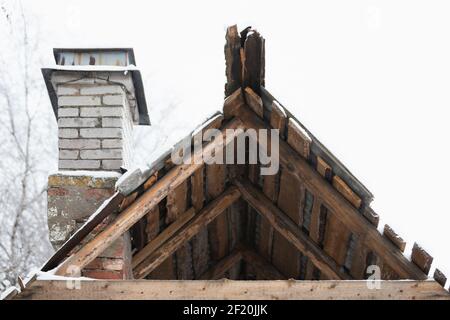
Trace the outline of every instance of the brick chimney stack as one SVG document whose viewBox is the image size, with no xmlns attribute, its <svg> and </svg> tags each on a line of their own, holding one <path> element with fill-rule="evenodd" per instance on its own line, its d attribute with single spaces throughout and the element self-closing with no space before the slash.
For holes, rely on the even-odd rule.
<svg viewBox="0 0 450 320">
<path fill-rule="evenodd" d="M 57 249 L 90 217 L 102 203 L 114 193 L 115 183 L 120 176 L 121 169 L 129 168 L 132 163 L 132 136 L 133 124 L 150 125 L 140 73 L 135 66 L 133 49 L 54 49 L 56 66 L 42 70 L 58 126 L 59 147 L 58 172 L 48 177 L 48 223 L 51 244 Z M 125 234 L 110 248 L 93 263 L 90 270 L 83 270 L 83 274 L 97 278 L 128 278 L 130 274 L 129 265 L 131 257 L 129 235 Z"/>
</svg>

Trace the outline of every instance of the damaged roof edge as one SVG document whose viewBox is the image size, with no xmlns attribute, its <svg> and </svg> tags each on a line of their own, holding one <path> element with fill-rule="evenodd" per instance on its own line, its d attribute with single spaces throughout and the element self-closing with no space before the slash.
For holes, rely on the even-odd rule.
<svg viewBox="0 0 450 320">
<path fill-rule="evenodd" d="M 367 206 L 372 202 L 374 197 L 372 193 L 351 173 L 349 169 L 336 158 L 293 114 L 276 99 L 271 94 L 265 87 L 261 86 L 261 96 L 263 103 L 265 109 L 271 109 L 272 102 L 275 101 L 283 108 L 285 113 L 291 118 L 295 119 L 299 123 L 312 139 L 311 150 L 314 155 L 323 158 L 332 168 L 334 173 L 341 177 L 364 201 Z"/>
</svg>

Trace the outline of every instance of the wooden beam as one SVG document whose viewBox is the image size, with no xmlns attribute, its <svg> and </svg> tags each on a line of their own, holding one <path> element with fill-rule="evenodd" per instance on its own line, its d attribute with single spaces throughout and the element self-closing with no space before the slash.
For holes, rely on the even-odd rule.
<svg viewBox="0 0 450 320">
<path fill-rule="evenodd" d="M 317 172 L 311 168 L 309 164 L 284 141 L 280 139 L 279 144 L 279 159 L 281 164 L 301 179 L 313 194 L 320 195 L 327 207 L 333 210 L 341 221 L 353 232 L 360 236 L 365 235 L 365 244 L 378 255 L 382 257 L 394 270 L 401 278 L 405 278 L 423 280 L 428 277 L 417 267 L 413 264 L 403 255 L 401 251 L 386 239 L 382 237 L 376 229 L 356 209 Z M 247 107 L 240 106 L 231 112 L 243 121 L 246 128 L 261 129 L 267 129 L 270 135 L 270 127 L 265 124 L 262 120 Z M 270 144 L 267 151 L 270 153 Z"/>
<path fill-rule="evenodd" d="M 197 280 L 216 280 L 224 277 L 225 273 L 237 263 L 241 261 L 242 257 L 242 251 L 236 248 L 228 255 L 216 263 L 216 265 L 201 275 Z"/>
<path fill-rule="evenodd" d="M 405 280 L 401 281 L 379 281 L 380 289 L 369 289 L 367 281 L 338 281 L 334 280 L 320 281 L 296 281 L 292 280 L 272 281 L 244 281 L 222 280 L 214 281 L 198 280 L 186 281 L 174 280 L 170 281 L 146 280 L 115 281 L 111 280 L 80 280 L 80 288 L 68 289 L 66 280 L 37 280 L 14 298 L 16 299 L 53 300 L 75 300 L 79 299 L 92 300 L 117 300 L 121 299 L 144 300 L 175 300 L 180 299 L 197 300 L 201 299 L 262 300 L 300 300 L 304 299 L 313 300 L 335 300 L 358 299 L 362 300 L 385 299 L 405 300 L 409 299 L 420 300 L 431 300 L 435 299 L 450 300 L 450 294 L 436 282 L 432 280 L 424 281 Z"/>
<path fill-rule="evenodd" d="M 248 202 L 253 207 L 271 223 L 272 227 L 290 242 L 294 246 L 304 254 L 310 258 L 312 262 L 326 274 L 330 277 L 336 279 L 350 279 L 351 277 L 345 273 L 341 272 L 338 265 L 315 244 L 293 221 L 269 200 L 263 193 L 253 186 L 250 182 L 242 180 L 233 180 L 238 187 L 242 194 L 242 198 Z"/>
<path fill-rule="evenodd" d="M 191 208 L 179 216 L 177 220 L 172 223 L 166 228 L 155 238 L 146 245 L 143 249 L 136 253 L 132 260 L 132 266 L 133 268 L 140 264 L 145 258 L 151 254 L 164 243 L 170 238 L 180 229 L 185 225 L 195 216 L 195 212 L 194 208 Z"/>
<path fill-rule="evenodd" d="M 221 130 L 226 139 L 216 139 L 205 146 L 202 151 L 194 154 L 191 158 L 191 163 L 177 166 L 172 169 L 158 181 L 149 189 L 142 194 L 138 199 L 122 212 L 118 216 L 115 221 L 87 243 L 76 253 L 65 260 L 58 268 L 56 272 L 57 275 L 67 275 L 69 267 L 77 267 L 81 269 L 92 261 L 102 252 L 141 218 L 156 206 L 159 202 L 203 165 L 204 160 L 209 158 L 214 150 L 224 147 L 234 140 L 239 131 L 233 130 L 234 134 L 225 135 L 226 129 L 237 129 L 242 127 L 242 122 L 237 119 L 233 119 Z"/>
<path fill-rule="evenodd" d="M 219 197 L 212 201 L 200 212 L 182 229 L 173 237 L 151 254 L 140 264 L 135 268 L 134 273 L 135 278 L 142 279 L 172 254 L 186 242 L 191 240 L 202 228 L 206 226 L 223 212 L 240 197 L 240 192 L 236 187 L 232 186 L 222 193 Z"/>
<path fill-rule="evenodd" d="M 258 279 L 265 280 L 282 280 L 288 278 L 275 268 L 271 263 L 261 256 L 249 248 L 241 247 L 241 251 L 243 255 L 243 260 L 252 265 L 256 270 L 258 275 Z"/>
</svg>

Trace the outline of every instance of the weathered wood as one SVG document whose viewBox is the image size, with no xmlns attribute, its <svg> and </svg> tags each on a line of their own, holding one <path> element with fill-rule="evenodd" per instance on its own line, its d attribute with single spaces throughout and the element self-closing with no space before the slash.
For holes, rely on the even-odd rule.
<svg viewBox="0 0 450 320">
<path fill-rule="evenodd" d="M 322 221 L 322 226 L 321 223 L 321 212 L 322 202 L 319 196 L 315 195 L 314 200 L 314 202 L 312 212 L 310 230 L 309 235 L 312 240 L 317 244 L 320 246 L 323 246 L 323 241 L 321 244 L 320 233 L 325 231 L 320 229 L 327 227 L 325 226 Z M 326 220 L 325 223 L 326 225 Z"/>
<path fill-rule="evenodd" d="M 303 221 L 303 217 L 301 213 L 302 203 L 302 195 L 304 191 L 303 187 L 297 177 L 296 177 L 288 171 L 282 168 L 280 176 L 279 188 L 280 188 L 277 202 L 278 208 L 282 211 L 294 222 L 297 227 L 300 227 Z M 287 276 L 294 279 L 298 278 L 300 258 L 300 253 L 297 248 L 281 235 L 279 233 L 275 233 L 273 243 L 273 252 L 274 252 L 272 261 L 275 266 Z"/>
<path fill-rule="evenodd" d="M 272 257 L 272 250 L 274 230 L 268 221 L 263 216 L 261 218 L 259 250 L 260 254 L 265 258 L 271 261 Z M 276 203 L 278 199 L 279 189 L 279 174 L 264 176 L 263 185 L 263 192 L 272 202 Z"/>
<path fill-rule="evenodd" d="M 386 224 L 384 227 L 383 234 L 386 238 L 390 240 L 393 244 L 403 252 L 404 252 L 406 246 L 406 242 L 388 225 Z"/>
<path fill-rule="evenodd" d="M 119 210 L 122 211 L 126 208 L 133 202 L 134 202 L 137 197 L 139 193 L 136 191 L 125 197 L 119 207 Z"/>
<path fill-rule="evenodd" d="M 378 227 L 379 223 L 379 216 L 371 207 L 367 206 L 363 211 L 363 216 L 376 228 Z"/>
<path fill-rule="evenodd" d="M 275 268 L 276 268 L 285 275 L 285 279 L 297 279 L 299 275 L 300 253 L 298 248 L 290 241 L 283 235 L 275 229 L 273 239 L 273 246 L 272 261 L 271 261 Z"/>
<path fill-rule="evenodd" d="M 298 226 L 301 226 L 303 222 L 303 217 L 302 213 L 304 188 L 300 181 L 294 174 L 287 170 L 283 166 L 281 172 L 278 201 L 278 206 L 283 212 L 287 214 L 292 221 Z"/>
<path fill-rule="evenodd" d="M 248 106 L 261 118 L 265 117 L 264 116 L 263 104 L 261 99 L 250 87 L 246 87 L 244 90 L 245 94 L 245 99 L 247 103 Z"/>
<path fill-rule="evenodd" d="M 147 222 L 145 232 L 146 230 L 147 240 L 149 242 L 156 238 L 156 237 L 159 233 L 160 227 L 160 217 L 159 206 L 155 206 L 152 210 L 150 210 L 146 217 Z"/>
<path fill-rule="evenodd" d="M 132 261 L 132 267 L 135 268 L 141 263 L 150 255 L 154 252 L 169 239 L 179 230 L 189 222 L 195 215 L 195 208 L 191 208 L 185 212 L 178 217 L 178 219 L 173 222 L 166 228 L 155 238 L 151 241 L 141 250 L 134 255 Z"/>
<path fill-rule="evenodd" d="M 233 93 L 236 89 L 241 87 L 242 80 L 241 77 L 241 68 L 242 70 L 240 54 L 241 42 L 238 31 L 237 27 L 238 26 L 234 25 L 227 28 L 226 37 L 226 42 L 224 50 L 225 52 L 226 68 L 226 72 L 227 82 L 225 85 L 225 95 L 226 97 Z"/>
<path fill-rule="evenodd" d="M 235 114 L 236 110 L 245 105 L 244 95 L 241 88 L 240 87 L 224 100 L 223 111 L 225 119 L 229 119 L 230 118 Z"/>
<path fill-rule="evenodd" d="M 409 261 L 392 243 L 382 237 L 374 226 L 368 221 L 339 193 L 314 170 L 310 166 L 303 157 L 299 155 L 284 141 L 280 139 L 279 146 L 279 159 L 281 164 L 293 172 L 306 186 L 313 194 L 320 194 L 325 204 L 328 208 L 332 208 L 342 222 L 353 232 L 359 236 L 366 235 L 365 244 L 378 255 L 382 256 L 402 278 L 416 279 L 421 280 L 426 279 L 426 275 L 416 266 Z M 243 122 L 246 128 L 261 129 L 269 130 L 270 136 L 270 128 L 251 111 L 244 107 L 237 110 L 235 116 L 240 118 Z M 267 152 L 270 152 L 270 145 L 268 145 Z"/>
<path fill-rule="evenodd" d="M 279 136 L 283 138 L 286 136 L 286 130 L 287 116 L 282 106 L 275 100 L 272 103 L 272 108 L 270 118 L 270 124 L 272 128 L 280 130 L 279 131 Z"/>
<path fill-rule="evenodd" d="M 362 202 L 360 197 L 354 193 L 346 183 L 338 176 L 334 176 L 332 180 L 332 184 L 334 188 L 346 198 L 355 208 L 359 209 L 361 205 Z"/>
<path fill-rule="evenodd" d="M 347 246 L 350 234 L 350 230 L 339 220 L 336 214 L 332 211 L 328 211 L 328 220 L 326 229 L 326 233 L 324 241 L 324 248 L 325 252 L 333 258 L 339 266 L 343 266 L 344 264 L 347 250 Z"/>
<path fill-rule="evenodd" d="M 312 141 L 307 132 L 293 119 L 289 118 L 288 122 L 288 126 L 287 143 L 299 154 L 305 159 L 309 159 L 310 148 Z"/>
<path fill-rule="evenodd" d="M 218 216 L 214 221 L 208 225 L 208 233 L 210 249 L 210 255 L 212 260 L 218 260 L 226 256 L 229 250 L 228 227 L 228 222 L 227 215 L 223 214 Z M 225 188 L 226 174 L 226 166 L 223 164 L 213 164 L 209 165 L 206 165 L 206 180 L 207 186 L 206 191 L 209 199 L 213 199 L 220 195 Z"/>
<path fill-rule="evenodd" d="M 230 187 L 217 198 L 204 207 L 185 227 L 180 230 L 171 238 L 150 255 L 140 264 L 134 269 L 134 274 L 135 278 L 139 279 L 143 278 L 185 243 L 193 238 L 202 228 L 206 226 L 212 221 L 217 218 L 220 214 L 240 197 L 240 191 L 235 187 Z"/>
<path fill-rule="evenodd" d="M 167 199 L 167 210 L 166 223 L 170 224 L 177 220 L 182 213 L 186 211 L 187 207 L 188 187 L 188 182 L 187 180 L 182 183 L 170 193 L 168 194 Z M 191 280 L 194 278 L 192 262 L 191 249 L 190 243 L 186 243 L 179 248 L 175 254 L 176 264 L 177 278 L 181 280 Z"/>
<path fill-rule="evenodd" d="M 192 240 L 192 250 L 194 273 L 196 277 L 197 277 L 206 271 L 208 267 L 209 255 L 208 232 L 207 228 L 205 226 Z M 191 180 L 191 192 L 192 204 L 198 213 L 203 207 L 205 199 L 204 188 L 204 175 L 205 167 L 203 166 L 192 175 Z"/>
<path fill-rule="evenodd" d="M 216 280 L 224 277 L 225 273 L 242 259 L 242 251 L 239 249 L 234 249 L 230 254 L 223 258 L 215 264 L 215 266 L 210 269 L 200 276 L 197 280 Z"/>
<path fill-rule="evenodd" d="M 261 256 L 250 249 L 245 247 L 241 247 L 243 258 L 246 262 L 252 265 L 256 271 L 258 280 L 282 280 L 288 278 L 278 270 L 267 260 Z"/>
<path fill-rule="evenodd" d="M 447 281 L 447 277 L 438 269 L 435 269 L 435 271 L 433 277 L 437 283 L 438 282 L 442 287 L 444 287 Z"/>
<path fill-rule="evenodd" d="M 326 180 L 331 181 L 332 177 L 332 170 L 331 166 L 326 163 L 319 155 L 317 158 L 317 164 L 316 169 L 320 175 L 324 177 Z"/>
<path fill-rule="evenodd" d="M 320 268 L 325 273 L 336 279 L 349 279 L 348 275 L 340 271 L 334 260 L 327 255 L 306 235 L 300 230 L 298 226 L 293 223 L 290 218 L 278 208 L 266 197 L 249 182 L 241 180 L 235 180 L 234 182 L 238 187 L 241 192 L 243 200 L 245 200 L 270 222 L 273 228 L 277 231 L 290 242 L 299 250 L 309 257 L 316 266 Z"/>
<path fill-rule="evenodd" d="M 265 85 L 265 66 L 264 47 L 265 45 L 263 37 L 255 30 L 251 30 L 248 34 L 245 40 L 244 45 L 244 61 L 242 84 L 243 87 L 249 87 L 253 89 L 257 94 L 260 94 L 260 87 Z"/>
<path fill-rule="evenodd" d="M 209 158 L 213 150 L 217 149 L 221 149 L 235 139 L 235 134 L 228 134 L 224 140 L 217 139 L 209 143 L 203 148 L 202 152 L 195 153 L 191 158 L 191 163 L 180 165 L 175 167 L 167 173 L 158 181 L 117 217 L 113 223 L 109 225 L 100 233 L 86 244 L 76 253 L 65 260 L 58 268 L 56 275 L 64 275 L 69 274 L 66 269 L 70 266 L 76 266 L 81 269 L 94 259 L 119 237 L 159 203 L 165 197 L 192 174 L 202 166 L 202 161 Z M 227 129 L 236 129 L 241 127 L 242 123 L 237 119 L 232 119 L 223 129 L 224 136 Z"/>
<path fill-rule="evenodd" d="M 424 250 L 419 244 L 415 243 L 414 243 L 412 251 L 411 258 L 412 262 L 416 265 L 426 274 L 428 274 L 430 270 L 433 259 L 433 257 Z"/>
<path fill-rule="evenodd" d="M 366 281 L 296 281 L 292 280 L 272 281 L 237 281 L 227 280 L 209 281 L 205 280 L 183 281 L 176 280 L 172 281 L 142 280 L 120 281 L 108 281 L 100 280 L 96 281 L 82 280 L 80 289 L 67 289 L 67 280 L 36 280 L 31 286 L 15 297 L 15 299 L 58 300 L 76 300 L 80 299 L 93 300 L 111 300 L 118 299 L 148 300 L 152 299 L 175 300 L 181 299 L 192 300 L 204 299 L 237 300 L 288 300 L 320 299 L 325 300 L 364 299 L 372 300 L 377 299 L 414 300 L 437 299 L 450 300 L 450 294 L 433 280 L 423 281 L 380 281 L 380 289 L 369 289 Z"/>
</svg>

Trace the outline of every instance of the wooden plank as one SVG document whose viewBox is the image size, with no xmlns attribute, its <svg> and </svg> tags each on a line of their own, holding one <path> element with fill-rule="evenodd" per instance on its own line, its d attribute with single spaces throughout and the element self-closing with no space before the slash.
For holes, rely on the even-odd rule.
<svg viewBox="0 0 450 320">
<path fill-rule="evenodd" d="M 249 87 L 244 88 L 245 98 L 247 105 L 261 118 L 265 117 L 264 116 L 264 112 L 263 105 L 261 98 Z"/>
<path fill-rule="evenodd" d="M 316 169 L 320 175 L 326 179 L 326 180 L 331 181 L 332 177 L 332 170 L 331 166 L 326 163 L 319 155 L 317 158 L 317 162 Z"/>
<path fill-rule="evenodd" d="M 196 277 L 202 274 L 208 269 L 209 255 L 208 232 L 207 227 L 201 229 L 197 235 L 193 237 L 192 241 L 192 249 L 193 263 L 194 273 Z M 193 174 L 191 178 L 191 192 L 192 204 L 198 213 L 203 207 L 205 199 L 204 188 L 204 175 L 205 167 L 203 166 Z"/>
<path fill-rule="evenodd" d="M 312 240 L 317 244 L 319 245 L 319 247 L 323 246 L 323 241 L 321 244 L 320 237 L 320 233 L 325 231 L 320 229 L 326 228 L 325 227 L 324 223 L 321 219 L 322 200 L 316 195 L 314 197 L 314 201 L 312 211 L 310 230 L 309 235 Z M 322 219 L 324 218 L 323 216 Z"/>
<path fill-rule="evenodd" d="M 402 300 L 410 299 L 415 300 L 435 299 L 450 300 L 450 294 L 436 282 L 432 280 L 422 281 L 407 280 L 399 281 L 381 281 L 379 290 L 369 289 L 366 281 L 296 281 L 292 280 L 272 281 L 240 281 L 224 280 L 210 281 L 204 280 L 182 281 L 177 280 L 169 281 L 130 280 L 124 281 L 102 280 L 94 281 L 80 280 L 80 289 L 71 290 L 67 288 L 67 280 L 37 280 L 28 288 L 15 297 L 15 299 L 50 300 L 120 300 L 124 299 L 141 300 L 176 300 L 180 299 L 195 300 L 203 299 L 234 300 L 302 300 L 306 299 L 323 300 L 365 299 L 370 300 L 378 299 L 385 300 L 389 299 Z"/>
<path fill-rule="evenodd" d="M 239 109 L 241 106 L 245 106 L 244 95 L 241 88 L 239 88 L 224 100 L 223 111 L 225 119 L 227 119 L 231 118 L 238 108 Z"/>
<path fill-rule="evenodd" d="M 301 208 L 303 204 L 302 201 L 304 189 L 299 179 L 288 170 L 283 167 L 281 172 L 278 201 L 277 202 L 280 209 L 289 216 L 289 217 L 297 226 L 301 226 L 303 221 L 303 217 Z"/>
<path fill-rule="evenodd" d="M 306 235 L 291 220 L 291 219 L 278 208 L 266 197 L 250 183 L 247 181 L 241 181 L 235 180 L 234 182 L 238 187 L 241 192 L 243 200 L 245 200 L 258 211 L 261 215 L 265 216 L 272 225 L 274 229 L 282 235 L 298 249 L 310 258 L 314 264 L 331 277 L 339 279 L 349 279 L 350 277 L 346 274 L 340 271 L 334 260 L 327 255 Z"/>
<path fill-rule="evenodd" d="M 364 236 L 360 236 L 356 244 L 353 257 L 352 266 L 350 270 L 350 274 L 352 275 L 354 279 L 365 279 L 366 273 L 367 263 L 366 259 L 369 252 L 369 250 L 365 244 L 365 238 Z"/>
<path fill-rule="evenodd" d="M 155 238 L 151 241 L 141 250 L 134 255 L 132 261 L 132 267 L 134 268 L 144 261 L 147 257 L 153 253 L 179 230 L 184 226 L 195 216 L 195 212 L 194 208 L 191 208 L 179 216 L 177 220 L 172 223 L 166 228 Z"/>
<path fill-rule="evenodd" d="M 273 241 L 273 248 L 272 259 L 271 261 L 274 266 L 288 278 L 297 279 L 299 274 L 300 253 L 297 248 L 284 236 L 278 232 L 274 230 Z"/>
<path fill-rule="evenodd" d="M 149 256 L 140 264 L 134 269 L 134 276 L 138 279 L 143 278 L 154 269 L 169 256 L 181 247 L 186 242 L 191 240 L 202 228 L 206 226 L 212 221 L 217 218 L 220 214 L 240 197 L 240 191 L 235 187 L 230 187 L 214 200 L 206 206 L 181 230 Z"/>
<path fill-rule="evenodd" d="M 272 104 L 272 108 L 270 118 L 270 126 L 275 129 L 279 129 L 279 136 L 283 138 L 286 136 L 286 130 L 287 116 L 282 106 L 275 100 L 273 100 Z"/>
<path fill-rule="evenodd" d="M 243 258 L 247 263 L 252 265 L 256 272 L 258 280 L 282 280 L 288 278 L 284 275 L 267 260 L 252 250 L 248 248 L 243 247 L 242 250 Z"/>
<path fill-rule="evenodd" d="M 379 223 L 379 216 L 371 207 L 367 206 L 363 211 L 363 216 L 376 228 L 378 227 Z"/>
<path fill-rule="evenodd" d="M 309 159 L 310 152 L 310 148 L 312 141 L 307 132 L 293 119 L 289 118 L 288 122 L 288 126 L 287 143 L 300 155 L 305 159 Z"/>
<path fill-rule="evenodd" d="M 328 211 L 328 220 L 326 229 L 326 233 L 324 241 L 324 248 L 325 252 L 333 258 L 340 267 L 344 265 L 347 248 L 348 240 L 350 235 L 350 231 L 338 218 L 336 214 L 332 211 Z"/>
<path fill-rule="evenodd" d="M 283 167 L 280 174 L 279 190 L 279 194 L 277 202 L 278 206 L 297 226 L 301 226 L 303 221 L 303 217 L 301 213 L 303 188 L 298 179 Z M 297 279 L 300 268 L 300 253 L 297 248 L 293 245 L 281 235 L 279 233 L 275 233 L 273 243 L 273 257 L 272 262 L 281 272 L 290 278 Z"/>
<path fill-rule="evenodd" d="M 244 45 L 244 57 L 243 68 L 242 86 L 251 88 L 258 94 L 260 94 L 260 87 L 265 85 L 265 79 L 264 81 L 265 71 L 264 44 L 264 40 L 262 36 L 255 30 L 251 30 L 248 34 L 247 38 L 243 39 Z"/>
<path fill-rule="evenodd" d="M 421 280 L 426 279 L 426 275 L 416 266 L 413 264 L 389 241 L 381 236 L 376 228 L 367 220 L 339 193 L 314 170 L 312 170 L 310 166 L 303 157 L 299 156 L 285 141 L 280 140 L 279 145 L 279 156 L 280 164 L 288 168 L 300 179 L 313 194 L 320 194 L 326 206 L 333 209 L 339 217 L 340 220 L 353 232 L 359 236 L 366 235 L 365 244 L 378 255 L 382 256 L 394 269 L 402 278 L 416 279 Z M 262 129 L 270 130 L 270 128 L 252 112 L 243 108 L 238 108 L 235 112 L 235 116 L 242 120 L 246 128 L 252 128 L 257 130 Z M 266 151 L 270 153 L 270 144 Z"/>
<path fill-rule="evenodd" d="M 412 262 L 416 265 L 426 274 L 428 274 L 430 270 L 433 259 L 433 257 L 424 250 L 419 244 L 415 243 L 414 243 L 412 251 L 411 258 Z"/>
<path fill-rule="evenodd" d="M 155 206 L 152 210 L 150 210 L 146 217 L 147 222 L 145 232 L 146 230 L 147 240 L 149 242 L 156 238 L 156 237 L 159 233 L 160 227 L 160 219 L 159 206 Z"/>
<path fill-rule="evenodd" d="M 406 246 L 406 242 L 388 225 L 386 224 L 384 227 L 383 234 L 386 238 L 392 242 L 396 247 L 400 249 L 400 251 L 404 252 Z"/>
<path fill-rule="evenodd" d="M 182 213 L 186 211 L 187 207 L 188 199 L 188 182 L 187 180 L 182 183 L 170 193 L 168 194 L 167 199 L 167 210 L 166 223 L 170 224 L 176 221 Z M 192 257 L 191 253 L 192 251 L 190 243 L 186 242 L 184 245 L 179 248 L 175 254 L 176 263 L 177 279 L 184 280 L 190 280 L 194 279 Z"/>
<path fill-rule="evenodd" d="M 208 231 L 210 250 L 210 255 L 212 260 L 219 260 L 224 257 L 225 257 L 229 250 L 228 241 L 228 224 L 227 215 L 223 214 L 218 216 L 212 223 L 208 225 Z M 206 180 L 207 186 L 206 190 L 208 199 L 214 199 L 222 193 L 225 187 L 226 173 L 226 166 L 223 164 L 214 164 L 210 165 L 206 165 Z"/>
<path fill-rule="evenodd" d="M 238 26 L 234 25 L 227 28 L 226 37 L 225 51 L 226 71 L 227 82 L 225 86 L 225 95 L 226 97 L 233 93 L 236 89 L 241 87 L 242 82 L 241 75 L 242 70 L 240 54 L 241 42 L 238 31 L 237 27 Z"/>
<path fill-rule="evenodd" d="M 439 269 L 435 269 L 435 271 L 433 277 L 435 281 L 439 283 L 442 287 L 444 287 L 447 281 L 447 278 Z"/>
<path fill-rule="evenodd" d="M 125 210 L 118 215 L 113 224 L 108 225 L 104 230 L 86 244 L 75 254 L 66 259 L 58 268 L 56 275 L 65 275 L 71 273 L 66 271 L 69 266 L 77 266 L 81 269 L 92 261 L 119 237 L 124 233 L 140 219 L 152 209 L 175 188 L 186 180 L 192 174 L 202 166 L 202 161 L 209 159 L 213 150 L 225 147 L 235 139 L 236 130 L 233 130 L 234 134 L 228 134 L 224 140 L 217 139 L 209 143 L 203 148 L 202 152 L 195 153 L 192 158 L 191 164 L 184 164 L 175 167 L 167 173 Z M 236 129 L 241 127 L 242 123 L 237 119 L 232 119 L 223 129 L 223 135 L 229 129 Z"/>
<path fill-rule="evenodd" d="M 334 188 L 346 198 L 355 208 L 359 209 L 361 205 L 362 201 L 360 197 L 354 193 L 346 183 L 338 176 L 334 176 L 332 180 L 332 184 Z"/>
<path fill-rule="evenodd" d="M 210 269 L 199 277 L 198 280 L 215 280 L 223 278 L 226 272 L 236 264 L 241 261 L 242 257 L 242 251 L 239 249 L 234 249 L 230 254 L 223 258 L 215 264 L 215 266 Z"/>
</svg>

